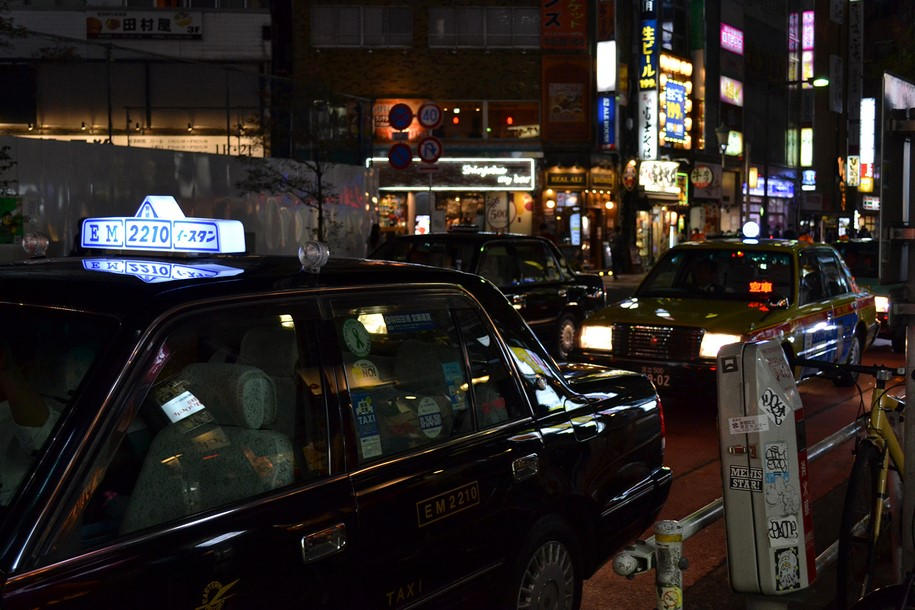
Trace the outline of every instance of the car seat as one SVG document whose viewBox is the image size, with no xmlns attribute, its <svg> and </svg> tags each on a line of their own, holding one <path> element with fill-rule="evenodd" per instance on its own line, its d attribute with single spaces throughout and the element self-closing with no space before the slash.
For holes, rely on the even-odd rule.
<svg viewBox="0 0 915 610">
<path fill-rule="evenodd" d="M 135 531 L 235 501 L 251 497 L 292 483 L 294 478 L 292 443 L 285 435 L 265 428 L 274 422 L 276 415 L 276 393 L 273 382 L 262 370 L 246 365 L 219 363 L 194 363 L 185 367 L 178 376 L 184 387 L 203 404 L 203 409 L 168 425 L 156 434 L 147 453 L 129 501 L 121 529 L 122 533 Z"/>
</svg>

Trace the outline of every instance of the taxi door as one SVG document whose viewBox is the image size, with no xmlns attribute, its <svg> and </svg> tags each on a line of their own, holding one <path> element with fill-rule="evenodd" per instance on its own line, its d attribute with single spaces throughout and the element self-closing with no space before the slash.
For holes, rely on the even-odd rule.
<svg viewBox="0 0 915 610">
<path fill-rule="evenodd" d="M 851 282 L 835 252 L 824 250 L 818 252 L 817 256 L 823 273 L 827 292 L 831 300 L 832 310 L 832 322 L 835 327 L 837 342 L 835 353 L 836 361 L 847 362 L 856 341 L 856 330 L 860 317 L 859 308 L 864 306 L 858 295 L 853 291 Z M 863 344 L 856 347 L 863 351 Z M 857 358 L 861 359 L 859 350 Z"/>
<path fill-rule="evenodd" d="M 837 358 L 839 344 L 839 331 L 834 319 L 833 305 L 819 251 L 809 249 L 802 252 L 799 257 L 799 287 L 795 350 L 800 357 L 833 361 Z"/>
<path fill-rule="evenodd" d="M 346 379 L 350 405 L 343 404 L 344 421 L 350 423 L 348 457 L 362 543 L 356 559 L 358 583 L 365 595 L 362 607 L 398 608 L 426 602 L 437 605 L 471 594 L 504 584 L 494 580 L 510 548 L 508 542 L 521 516 L 534 509 L 534 493 L 537 456 L 542 447 L 540 433 L 534 428 L 530 408 L 508 367 L 496 334 L 475 304 L 464 297 L 413 291 L 334 303 L 343 356 L 341 376 Z M 434 384 L 444 382 L 446 387 L 435 389 Z M 417 404 L 418 418 L 410 411 Z"/>
<path fill-rule="evenodd" d="M 339 421 L 327 400 L 332 388 L 321 373 L 320 354 L 306 346 L 316 345 L 309 307 L 295 305 L 272 309 L 267 302 L 227 315 L 227 309 L 178 319 L 163 341 L 138 348 L 149 356 L 122 376 L 114 367 L 108 383 L 96 383 L 96 394 L 83 397 L 52 450 L 53 460 L 33 489 L 59 489 L 45 507 L 22 515 L 19 532 L 38 531 L 41 544 L 27 548 L 3 586 L 0 607 L 7 610 L 39 608 L 195 608 L 203 610 L 267 607 L 349 608 L 360 579 L 352 564 L 352 549 L 358 546 L 355 507 L 350 482 L 343 470 Z M 260 337 L 265 358 L 281 363 L 284 355 L 301 364 L 300 375 L 290 379 L 289 402 L 278 402 L 274 424 L 279 423 L 283 406 L 296 406 L 288 414 L 297 420 L 291 446 L 309 462 L 307 470 L 294 455 L 271 453 L 271 445 L 285 445 L 280 429 L 250 428 L 237 432 L 232 426 L 212 423 L 216 411 L 201 386 L 189 382 L 183 394 L 160 405 L 160 391 L 190 378 L 182 349 L 200 357 L 199 347 L 242 331 L 256 320 L 275 322 L 282 319 L 296 320 L 291 346 L 282 326 Z M 195 362 L 196 370 L 213 370 L 222 380 L 214 391 L 232 383 L 225 371 L 242 370 L 252 378 L 266 379 L 254 357 L 248 364 Z M 169 423 L 162 411 L 192 392 L 203 406 L 191 416 Z M 160 382 L 172 368 L 160 364 L 164 353 L 180 361 L 177 375 Z M 127 380 L 108 403 L 107 390 L 118 377 Z M 257 385 L 235 386 L 240 394 L 256 396 Z M 268 477 L 283 481 L 266 493 L 263 484 Z M 200 507 L 187 510 L 182 499 L 176 511 L 176 497 L 189 499 Z M 278 370 L 273 386 L 280 388 L 286 380 Z M 218 497 L 212 508 L 206 508 L 207 493 Z M 285 469 L 289 456 L 297 462 L 293 473 Z M 205 335 L 203 326 L 212 326 L 216 335 Z M 228 500 L 225 493 L 238 490 L 236 499 Z"/>
</svg>

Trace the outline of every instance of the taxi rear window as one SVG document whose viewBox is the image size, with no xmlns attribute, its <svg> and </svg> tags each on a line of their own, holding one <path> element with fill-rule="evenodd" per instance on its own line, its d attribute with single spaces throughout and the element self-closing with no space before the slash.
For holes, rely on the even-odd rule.
<svg viewBox="0 0 915 610">
<path fill-rule="evenodd" d="M 0 305 L 0 317 L 4 322 L 4 330 L 0 337 L 0 456 L 0 514 L 11 503 L 22 482 L 26 479 L 59 418 L 78 394 L 80 387 L 108 340 L 114 333 L 116 323 L 111 319 L 91 316 L 78 312 Z"/>
<path fill-rule="evenodd" d="M 793 295 L 791 255 L 784 253 L 760 250 L 738 249 L 729 250 L 713 249 L 670 250 L 655 266 L 636 292 L 637 297 L 655 297 L 662 296 L 709 299 L 759 301 L 766 301 L 774 297 L 791 299 Z"/>
</svg>

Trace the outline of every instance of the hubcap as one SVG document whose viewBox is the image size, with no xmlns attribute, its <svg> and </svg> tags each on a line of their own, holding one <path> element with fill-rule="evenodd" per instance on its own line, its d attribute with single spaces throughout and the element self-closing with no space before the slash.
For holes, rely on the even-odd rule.
<svg viewBox="0 0 915 610">
<path fill-rule="evenodd" d="M 576 332 L 575 325 L 569 321 L 565 321 L 560 328 L 559 340 L 560 338 L 560 349 L 564 355 L 568 354 L 574 347 L 575 334 Z"/>
<path fill-rule="evenodd" d="M 517 608 L 528 610 L 568 610 L 572 608 L 575 595 L 575 581 L 574 568 L 570 554 L 564 545 L 557 541 L 550 541 L 543 544 L 532 556 L 522 577 Z"/>
<path fill-rule="evenodd" d="M 860 342 L 856 337 L 852 343 L 850 347 L 850 352 L 848 360 L 848 363 L 853 364 L 860 364 Z"/>
</svg>

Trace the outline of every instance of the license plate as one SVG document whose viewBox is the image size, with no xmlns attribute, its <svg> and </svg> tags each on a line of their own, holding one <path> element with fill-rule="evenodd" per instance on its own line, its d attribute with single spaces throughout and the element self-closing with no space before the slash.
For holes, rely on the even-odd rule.
<svg viewBox="0 0 915 610">
<path fill-rule="evenodd" d="M 641 370 L 642 374 L 646 375 L 657 387 L 670 387 L 670 375 L 666 373 L 664 369 L 659 367 L 642 367 Z"/>
</svg>

